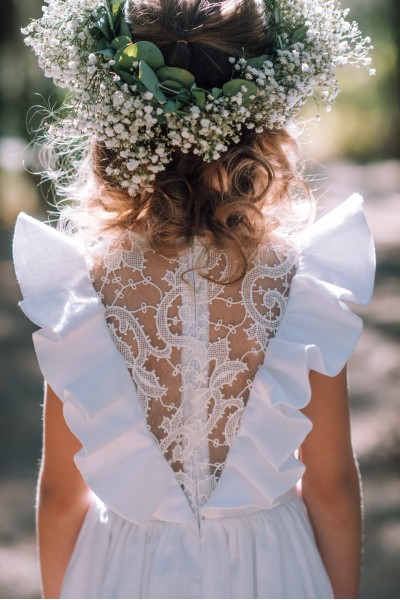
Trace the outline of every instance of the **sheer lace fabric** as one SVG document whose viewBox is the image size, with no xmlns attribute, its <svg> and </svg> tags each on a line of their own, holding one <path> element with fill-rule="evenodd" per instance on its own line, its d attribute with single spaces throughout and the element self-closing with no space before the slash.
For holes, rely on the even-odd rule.
<svg viewBox="0 0 400 600">
<path fill-rule="evenodd" d="M 297 251 L 286 243 L 276 241 L 260 249 L 243 280 L 235 285 L 223 286 L 200 276 L 206 255 L 202 244 L 196 240 L 191 249 L 173 258 L 164 257 L 152 250 L 140 236 L 126 233 L 120 240 L 107 243 L 97 250 L 91 271 L 93 283 L 105 307 L 109 329 L 115 343 L 122 355 L 136 385 L 140 402 L 146 415 L 149 433 L 155 438 L 184 491 L 194 512 L 203 506 L 216 486 L 226 460 L 229 448 L 237 432 L 256 372 L 262 363 L 268 342 L 276 332 L 286 306 L 291 280 L 296 267 Z M 230 275 L 230 263 L 224 252 L 211 250 L 207 274 L 214 279 L 224 279 Z"/>
</svg>

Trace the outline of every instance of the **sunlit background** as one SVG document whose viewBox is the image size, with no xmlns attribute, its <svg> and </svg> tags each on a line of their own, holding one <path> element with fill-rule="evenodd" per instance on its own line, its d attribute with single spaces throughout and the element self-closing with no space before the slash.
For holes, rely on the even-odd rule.
<svg viewBox="0 0 400 600">
<path fill-rule="evenodd" d="M 368 219 L 377 244 L 378 264 L 376 291 L 371 305 L 361 313 L 365 320 L 365 332 L 350 364 L 353 437 L 364 480 L 366 528 L 365 561 L 362 598 L 400 598 L 400 348 L 400 267 L 399 56 L 400 0 L 346 0 L 352 16 L 360 22 L 362 30 L 373 38 L 375 47 L 373 58 L 377 76 L 371 79 L 362 71 L 350 70 L 341 77 L 343 92 L 333 112 L 322 114 L 320 125 L 311 122 L 302 142 L 308 170 L 319 175 L 317 194 L 320 198 L 321 211 L 345 199 L 350 193 L 357 191 L 364 194 Z M 54 103 L 58 94 L 38 69 L 34 58 L 22 43 L 19 28 L 40 15 L 41 0 L 1 0 L 0 37 L 0 379 L 0 597 L 17 598 L 40 597 L 34 538 L 34 491 L 40 453 L 41 408 L 42 382 L 30 341 L 32 328 L 17 307 L 19 296 L 11 261 L 11 236 L 16 216 L 22 210 L 45 219 L 47 189 L 38 188 L 39 178 L 31 173 L 37 170 L 37 157 L 28 130 L 34 131 L 40 120 L 29 109 L 49 98 Z M 303 115 L 306 120 L 314 116 L 316 108 L 312 104 Z"/>
</svg>

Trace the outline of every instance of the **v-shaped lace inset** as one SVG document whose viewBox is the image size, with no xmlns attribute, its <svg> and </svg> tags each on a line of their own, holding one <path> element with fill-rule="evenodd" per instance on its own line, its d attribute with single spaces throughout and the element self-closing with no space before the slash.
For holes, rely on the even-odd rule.
<svg viewBox="0 0 400 600">
<path fill-rule="evenodd" d="M 275 335 L 286 306 L 291 280 L 295 270 L 297 258 L 296 250 L 287 244 L 276 242 L 260 249 L 243 280 L 235 285 L 224 286 L 205 279 L 194 267 L 204 265 L 205 249 L 198 241 L 189 250 L 175 258 L 166 258 L 153 251 L 140 236 L 127 233 L 121 240 L 111 242 L 99 251 L 92 270 L 93 283 L 106 309 L 106 317 L 113 340 L 123 356 L 137 388 L 138 396 L 146 416 L 150 433 L 154 436 L 188 498 L 194 512 L 203 506 L 216 486 L 249 396 L 254 377 L 263 360 L 268 341 Z M 211 250 L 208 274 L 217 279 L 229 277 L 230 264 L 224 252 Z"/>
</svg>

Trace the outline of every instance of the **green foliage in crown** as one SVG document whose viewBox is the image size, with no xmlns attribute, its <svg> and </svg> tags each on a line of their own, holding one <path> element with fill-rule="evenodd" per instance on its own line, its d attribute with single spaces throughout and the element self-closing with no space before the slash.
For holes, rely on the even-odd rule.
<svg viewBox="0 0 400 600">
<path fill-rule="evenodd" d="M 357 24 L 347 20 L 348 11 L 341 9 L 337 0 L 265 0 L 265 9 L 273 14 L 277 45 L 267 56 L 230 58 L 232 68 L 222 88 L 203 89 L 197 85 L 193 73 L 166 64 L 159 48 L 149 41 L 134 42 L 124 12 L 125 0 L 48 0 L 41 19 L 33 22 L 23 31 L 28 45 L 32 47 L 47 77 L 51 77 L 57 85 L 74 93 L 68 104 L 68 116 L 52 125 L 49 133 L 66 146 L 71 138 L 94 139 L 104 144 L 115 157 L 107 168 L 107 175 L 114 184 L 123 188 L 131 195 L 150 188 L 157 174 L 165 169 L 177 150 L 191 152 L 206 161 L 217 160 L 230 144 L 239 142 L 246 131 L 282 128 L 312 96 L 319 105 L 330 109 L 339 91 L 335 69 L 348 65 L 370 67 L 370 39 L 362 37 Z"/>
</svg>

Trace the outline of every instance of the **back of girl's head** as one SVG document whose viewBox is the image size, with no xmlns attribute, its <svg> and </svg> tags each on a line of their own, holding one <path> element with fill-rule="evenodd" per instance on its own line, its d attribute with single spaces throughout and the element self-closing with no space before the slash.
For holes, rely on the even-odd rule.
<svg viewBox="0 0 400 600">
<path fill-rule="evenodd" d="M 57 110 L 50 111 L 46 139 L 60 161 L 46 171 L 63 195 L 77 199 L 72 211 L 63 210 L 62 218 L 93 239 L 105 228 L 117 231 L 135 230 L 146 236 L 154 248 L 167 255 L 189 246 L 196 235 L 208 245 L 226 249 L 238 267 L 238 278 L 245 273 L 248 259 L 255 253 L 261 240 L 275 229 L 279 218 L 285 226 L 298 222 L 297 199 L 309 199 L 297 167 L 297 147 L 285 127 L 310 99 L 330 110 L 339 92 L 336 70 L 341 66 L 366 67 L 371 75 L 371 38 L 363 37 L 356 22 L 347 21 L 348 10 L 340 8 L 339 0 L 275 0 L 76 0 L 47 0 L 42 18 L 30 23 L 24 30 L 26 44 L 33 49 L 45 74 L 57 85 L 73 93 Z M 80 176 L 72 188 L 67 186 L 78 170 Z"/>
<path fill-rule="evenodd" d="M 189 246 L 195 236 L 200 236 L 209 245 L 227 250 L 236 266 L 236 280 L 245 274 L 249 258 L 253 255 L 262 239 L 277 226 L 277 209 L 287 208 L 291 188 L 300 182 L 296 168 L 296 147 L 291 137 L 284 130 L 256 134 L 249 131 L 238 144 L 232 144 L 220 159 L 208 163 L 192 153 L 186 154 L 177 149 L 174 158 L 164 171 L 157 175 L 152 190 L 130 197 L 118 186 L 118 182 L 107 175 L 107 168 L 111 161 L 115 162 L 116 156 L 101 143 L 93 144 L 91 155 L 91 167 L 95 177 L 95 202 L 112 216 L 107 224 L 118 231 L 127 227 L 144 232 L 154 249 L 164 254 L 172 254 Z M 194 75 L 197 85 L 207 89 L 220 87 L 232 77 L 232 58 L 259 56 L 267 53 L 275 35 L 271 17 L 255 0 L 128 0 L 126 7 L 128 21 L 134 42 L 144 40 L 157 44 L 163 55 L 167 66 L 186 69 Z M 168 123 L 164 131 L 167 136 Z"/>
</svg>

